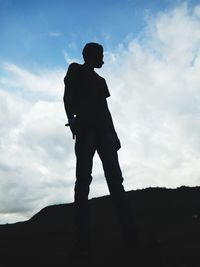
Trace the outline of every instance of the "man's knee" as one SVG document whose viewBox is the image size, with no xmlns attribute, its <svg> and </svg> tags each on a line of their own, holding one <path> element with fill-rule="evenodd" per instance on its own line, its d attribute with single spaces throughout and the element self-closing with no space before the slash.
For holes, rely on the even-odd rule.
<svg viewBox="0 0 200 267">
<path fill-rule="evenodd" d="M 77 158 L 76 167 L 76 175 L 77 183 L 83 184 L 86 183 L 86 184 L 91 183 L 91 182 L 92 176 L 91 178 L 92 170 L 92 160 L 90 159 L 87 160 L 83 159 Z"/>
<path fill-rule="evenodd" d="M 110 193 L 116 195 L 120 194 L 124 192 L 123 180 L 124 180 L 122 176 L 117 176 L 119 177 L 113 176 L 108 176 L 110 177 L 106 177 L 106 179 Z"/>
<path fill-rule="evenodd" d="M 119 166 L 118 166 L 114 168 L 114 166 L 110 166 L 106 168 L 104 168 L 104 172 L 106 179 L 112 183 L 117 184 L 122 184 L 124 179 L 123 179 L 121 170 Z"/>
<path fill-rule="evenodd" d="M 78 175 L 75 183 L 75 189 L 74 187 L 75 192 L 75 196 L 82 198 L 88 197 L 89 191 L 89 187 L 91 183 L 92 179 L 92 176 L 90 175 L 85 176 L 81 175 L 79 177 Z"/>
<path fill-rule="evenodd" d="M 92 181 L 92 176 L 90 175 L 85 176 L 87 175 L 78 175 L 76 176 L 77 178 L 75 184 L 75 186 L 81 188 L 87 186 L 89 186 L 90 185 Z"/>
</svg>

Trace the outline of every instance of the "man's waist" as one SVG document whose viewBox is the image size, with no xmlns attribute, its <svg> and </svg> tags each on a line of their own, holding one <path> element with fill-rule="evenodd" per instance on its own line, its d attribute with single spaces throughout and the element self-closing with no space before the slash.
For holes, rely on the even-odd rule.
<svg viewBox="0 0 200 267">
<path fill-rule="evenodd" d="M 77 127 L 86 128 L 93 128 L 106 131 L 110 131 L 112 129 L 112 125 L 111 121 L 110 121 L 105 118 L 100 118 L 91 116 L 87 117 L 79 116 L 77 114 L 76 119 L 76 121 Z"/>
</svg>

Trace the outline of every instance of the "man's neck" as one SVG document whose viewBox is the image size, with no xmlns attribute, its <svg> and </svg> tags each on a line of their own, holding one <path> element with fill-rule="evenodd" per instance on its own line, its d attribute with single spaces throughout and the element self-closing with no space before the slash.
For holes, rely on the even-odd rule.
<svg viewBox="0 0 200 267">
<path fill-rule="evenodd" d="M 90 71 L 94 72 L 94 67 L 90 64 L 85 62 L 83 65 L 84 67 Z"/>
</svg>

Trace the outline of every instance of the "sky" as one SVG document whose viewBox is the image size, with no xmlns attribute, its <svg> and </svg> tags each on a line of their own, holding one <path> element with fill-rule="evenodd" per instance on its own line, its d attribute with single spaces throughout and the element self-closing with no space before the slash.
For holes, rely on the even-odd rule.
<svg viewBox="0 0 200 267">
<path fill-rule="evenodd" d="M 176 188 L 182 186 L 200 186 L 200 63 L 200 5 L 199 1 L 143 0 L 103 0 L 99 1 L 37 0 L 33 1 L 17 0 L 0 0 L 0 158 L 0 224 L 27 220 L 45 206 L 56 204 L 73 202 L 73 190 L 75 179 L 75 166 L 74 143 L 70 131 L 64 126 L 67 121 L 63 103 L 64 84 L 63 79 L 70 63 L 75 62 L 83 63 L 81 54 L 83 46 L 90 41 L 101 43 L 104 48 L 104 67 L 97 72 L 106 79 L 111 94 L 108 103 L 122 147 L 119 152 L 119 159 L 123 174 L 125 191 L 154 187 Z M 93 170 L 93 180 L 90 192 L 90 199 L 109 194 L 99 158 L 95 154 Z"/>
</svg>

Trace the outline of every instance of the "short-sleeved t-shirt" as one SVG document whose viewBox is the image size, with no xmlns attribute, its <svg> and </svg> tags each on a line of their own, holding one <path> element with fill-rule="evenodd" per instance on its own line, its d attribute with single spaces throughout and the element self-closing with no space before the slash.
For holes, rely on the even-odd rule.
<svg viewBox="0 0 200 267">
<path fill-rule="evenodd" d="M 111 115 L 109 111 L 106 98 L 110 96 L 110 95 L 105 79 L 98 75 L 95 71 L 89 70 L 84 66 L 76 63 L 72 63 L 69 67 L 67 74 L 65 78 L 65 83 L 68 88 L 72 101 L 73 111 L 77 118 L 77 122 L 82 126 L 93 127 L 100 129 L 108 130 L 113 127 Z"/>
</svg>

